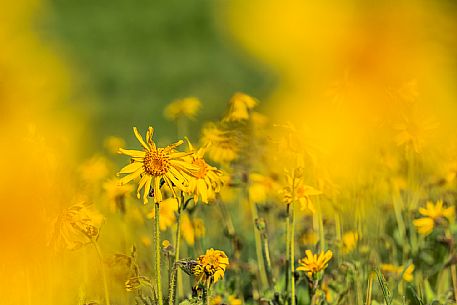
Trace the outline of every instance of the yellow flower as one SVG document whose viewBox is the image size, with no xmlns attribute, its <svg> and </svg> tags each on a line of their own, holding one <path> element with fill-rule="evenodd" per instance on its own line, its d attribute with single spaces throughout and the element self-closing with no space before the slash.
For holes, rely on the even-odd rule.
<svg viewBox="0 0 457 305">
<path fill-rule="evenodd" d="M 120 185 L 119 183 L 119 179 L 115 178 L 113 178 L 106 181 L 103 185 L 103 187 L 106 193 L 106 196 L 111 200 L 115 201 L 119 199 L 120 198 L 124 198 L 130 194 L 133 190 L 133 186 L 129 185 Z"/>
<path fill-rule="evenodd" d="M 227 163 L 237 159 L 239 151 L 238 145 L 233 139 L 229 131 L 225 131 L 221 129 L 214 124 L 210 123 L 205 126 L 202 131 L 202 136 L 201 138 L 202 146 L 208 146 L 208 155 L 210 159 L 216 162 L 223 163 Z"/>
<path fill-rule="evenodd" d="M 306 232 L 300 237 L 300 241 L 305 245 L 315 245 L 319 239 L 319 237 L 316 233 L 311 230 L 310 230 Z"/>
<path fill-rule="evenodd" d="M 283 202 L 287 204 L 291 204 L 293 202 L 300 202 L 302 211 L 306 209 L 314 213 L 316 212 L 314 205 L 311 200 L 310 196 L 317 196 L 323 193 L 319 190 L 318 190 L 311 186 L 304 184 L 301 179 L 289 179 L 290 177 L 287 178 L 289 185 L 282 190 L 283 198 Z M 292 184 L 293 183 L 296 185 L 292 186 Z M 294 189 L 294 191 L 291 190 Z"/>
<path fill-rule="evenodd" d="M 194 267 L 193 272 L 197 280 L 197 283 L 204 283 L 208 285 L 215 283 L 220 279 L 224 277 L 225 270 L 229 264 L 229 259 L 223 251 L 211 249 L 207 250 L 205 254 L 200 256 L 197 260 L 197 265 Z"/>
<path fill-rule="evenodd" d="M 96 183 L 103 179 L 108 175 L 109 171 L 109 162 L 104 157 L 100 156 L 94 156 L 83 163 L 79 168 L 79 170 L 82 180 L 89 183 Z"/>
<path fill-rule="evenodd" d="M 62 212 L 55 220 L 53 230 L 51 234 L 50 244 L 56 249 L 61 249 L 65 248 L 69 250 L 74 250 L 92 242 L 98 238 L 101 226 L 104 220 L 103 216 L 90 205 L 83 203 L 75 204 L 64 210 Z"/>
<path fill-rule="evenodd" d="M 411 118 L 404 118 L 403 122 L 395 125 L 395 128 L 398 132 L 395 139 L 398 146 L 404 146 L 408 148 L 412 148 L 414 152 L 419 153 L 421 152 L 426 142 L 426 139 L 430 134 L 432 130 L 438 127 L 438 123 L 430 119 L 420 118 L 421 119 Z"/>
<path fill-rule="evenodd" d="M 349 232 L 344 233 L 342 237 L 342 242 L 343 246 L 342 250 L 344 254 L 347 254 L 353 251 L 356 247 L 359 240 L 359 235 L 357 232 L 353 231 L 349 231 Z"/>
<path fill-rule="evenodd" d="M 300 271 L 304 271 L 310 280 L 315 280 L 315 279 L 319 280 L 321 278 L 321 274 L 327 267 L 329 262 L 333 256 L 332 251 L 328 250 L 327 252 L 322 252 L 318 255 L 313 253 L 309 250 L 305 250 L 306 257 L 299 260 L 300 266 L 295 270 Z"/>
<path fill-rule="evenodd" d="M 242 303 L 241 299 L 240 299 L 233 295 L 229 295 L 228 299 L 228 303 L 226 304 L 231 305 L 242 305 Z"/>
<path fill-rule="evenodd" d="M 200 238 L 204 236 L 206 231 L 204 223 L 202 219 L 198 218 L 196 218 L 192 220 L 191 219 L 188 215 L 189 214 L 183 214 L 182 217 L 181 222 L 182 220 L 181 227 L 181 233 L 184 239 L 188 245 L 193 246 L 196 238 Z"/>
<path fill-rule="evenodd" d="M 164 231 L 171 226 L 176 222 L 176 213 L 178 209 L 178 202 L 176 198 L 168 198 L 164 200 L 163 200 L 161 206 L 160 204 L 159 211 L 160 223 L 159 223 L 161 232 L 162 231 Z M 155 217 L 155 209 L 152 209 L 150 213 L 147 216 L 147 218 L 152 219 Z"/>
<path fill-rule="evenodd" d="M 230 106 L 227 114 L 222 121 L 241 121 L 249 119 L 250 111 L 259 103 L 255 99 L 250 96 L 243 93 L 237 92 L 232 97 L 229 103 Z"/>
<path fill-rule="evenodd" d="M 193 195 L 194 204 L 198 202 L 199 198 L 201 198 L 202 202 L 206 203 L 215 199 L 216 193 L 220 192 L 223 182 L 222 172 L 216 168 L 207 164 L 204 158 L 204 155 L 208 147 L 208 146 L 195 150 L 190 141 L 188 141 L 189 149 L 192 153 L 188 158 L 189 158 L 188 162 L 195 166 L 198 170 L 192 172 L 192 178 L 185 175 L 189 183 L 189 187 L 188 192 Z"/>
<path fill-rule="evenodd" d="M 279 188 L 278 184 L 275 180 L 268 176 L 264 176 L 260 174 L 256 173 L 251 173 L 249 176 L 249 198 L 251 202 L 259 204 L 260 203 L 264 203 L 267 199 L 270 194 L 274 193 Z"/>
<path fill-rule="evenodd" d="M 123 138 L 114 136 L 108 136 L 104 141 L 104 147 L 110 152 L 114 154 L 116 154 L 119 150 L 121 148 L 125 146 L 125 142 Z"/>
<path fill-rule="evenodd" d="M 394 276 L 399 277 L 402 273 L 402 279 L 408 282 L 412 282 L 413 280 L 413 273 L 415 268 L 414 264 L 410 264 L 405 270 L 405 266 L 396 266 L 392 264 L 382 264 L 380 267 L 381 271 L 387 276 Z"/>
<path fill-rule="evenodd" d="M 242 305 L 242 301 L 240 299 L 233 295 L 229 295 L 226 302 L 224 302 L 224 299 L 222 295 L 216 295 L 211 298 L 210 303 L 212 305 Z"/>
<path fill-rule="evenodd" d="M 435 226 L 440 223 L 446 218 L 451 223 L 454 219 L 455 215 L 455 211 L 454 207 L 443 208 L 443 200 L 438 200 L 435 205 L 430 201 L 426 203 L 426 208 L 419 208 L 419 213 L 425 217 L 419 218 L 414 220 L 413 223 L 418 231 L 422 235 L 427 235 L 431 234 Z"/>
<path fill-rule="evenodd" d="M 187 162 L 182 158 L 190 153 L 179 152 L 174 149 L 182 144 L 182 140 L 163 148 L 157 148 L 152 138 L 154 130 L 149 126 L 146 136 L 147 144 L 143 139 L 135 126 L 133 129 L 136 137 L 143 147 L 143 151 L 119 149 L 120 153 L 132 157 L 132 162 L 121 170 L 118 174 L 128 174 L 119 180 L 122 185 L 141 176 L 137 191 L 137 197 L 140 198 L 140 190 L 144 187 L 143 202 L 148 203 L 148 197 L 151 191 L 154 198 L 154 202 L 158 203 L 162 201 L 161 185 L 163 181 L 166 184 L 176 198 L 175 187 L 186 192 L 187 190 L 186 186 L 188 182 L 182 173 L 191 173 L 192 170 L 199 170 Z"/>
<path fill-rule="evenodd" d="M 186 97 L 188 98 L 179 99 L 172 102 L 166 107 L 164 111 L 164 115 L 167 119 L 172 120 L 176 120 L 182 117 L 190 118 L 194 118 L 198 112 L 201 107 L 201 103 L 200 100 L 194 97 Z"/>
</svg>

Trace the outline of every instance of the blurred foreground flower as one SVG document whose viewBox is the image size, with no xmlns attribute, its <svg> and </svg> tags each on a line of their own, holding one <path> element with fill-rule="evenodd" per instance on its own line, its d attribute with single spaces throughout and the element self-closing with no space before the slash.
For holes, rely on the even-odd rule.
<svg viewBox="0 0 457 305">
<path fill-rule="evenodd" d="M 393 276 L 397 277 L 401 275 L 402 275 L 402 279 L 408 282 L 412 282 L 413 280 L 413 272 L 415 268 L 414 264 L 411 264 L 405 268 L 404 266 L 396 266 L 392 264 L 382 264 L 380 268 L 380 269 L 384 275 L 389 276 Z"/>
<path fill-rule="evenodd" d="M 237 159 L 239 151 L 238 143 L 235 142 L 229 131 L 226 131 L 220 128 L 213 123 L 210 123 L 205 126 L 202 131 L 202 135 L 201 140 L 203 146 L 209 145 L 207 150 L 210 159 L 216 162 L 221 163 L 228 163 L 236 159 Z"/>
<path fill-rule="evenodd" d="M 298 271 L 302 271 L 306 272 L 307 277 L 311 280 L 321 280 L 323 271 L 328 267 L 328 263 L 331 259 L 333 255 L 332 251 L 328 250 L 327 252 L 322 252 L 318 255 L 313 253 L 309 250 L 305 250 L 306 257 L 299 260 L 300 266 L 295 269 Z"/>
<path fill-rule="evenodd" d="M 180 118 L 194 118 L 198 112 L 201 107 L 201 103 L 199 99 L 194 97 L 186 97 L 188 98 L 179 99 L 172 102 L 166 107 L 164 111 L 164 115 L 167 119 L 172 120 L 176 120 Z"/>
<path fill-rule="evenodd" d="M 188 182 L 182 173 L 188 173 L 190 176 L 192 170 L 199 170 L 194 166 L 186 161 L 182 158 L 190 153 L 179 152 L 174 149 L 184 142 L 181 140 L 164 148 L 157 148 L 152 138 L 154 129 L 149 126 L 146 136 L 147 144 L 143 139 L 136 127 L 134 129 L 135 136 L 143 147 L 144 151 L 119 149 L 120 153 L 132 157 L 132 163 L 124 167 L 118 174 L 128 174 L 119 180 L 122 185 L 141 176 L 137 191 L 137 197 L 140 198 L 140 190 L 144 188 L 143 202 L 147 203 L 151 189 L 154 202 L 158 203 L 162 201 L 161 185 L 163 181 L 170 189 L 176 198 L 175 187 L 186 192 L 186 186 Z"/>
<path fill-rule="evenodd" d="M 250 96 L 243 93 L 238 92 L 234 94 L 229 103 L 230 107 L 228 112 L 226 116 L 224 117 L 223 121 L 229 122 L 240 121 L 244 121 L 249 119 L 250 111 L 259 103 L 255 99 Z"/>
<path fill-rule="evenodd" d="M 104 217 L 90 205 L 83 203 L 78 203 L 62 211 L 55 221 L 53 231 L 51 234 L 50 243 L 55 249 L 63 249 L 74 250 L 79 248 L 94 241 L 98 238 L 100 230 L 104 220 Z"/>
<path fill-rule="evenodd" d="M 431 234 L 435 226 L 442 223 L 446 219 L 450 222 L 452 222 L 455 216 L 455 211 L 454 207 L 443 208 L 443 200 L 438 200 L 435 205 L 430 201 L 426 203 L 426 208 L 419 208 L 419 213 L 425 217 L 419 218 L 414 220 L 413 223 L 418 231 L 422 235 L 427 235 Z"/>
</svg>

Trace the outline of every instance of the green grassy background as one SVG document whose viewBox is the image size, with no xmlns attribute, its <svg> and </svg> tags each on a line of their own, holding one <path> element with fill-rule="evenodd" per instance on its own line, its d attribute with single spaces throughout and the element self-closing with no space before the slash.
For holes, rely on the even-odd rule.
<svg viewBox="0 0 457 305">
<path fill-rule="evenodd" d="M 40 27 L 46 39 L 51 40 L 65 60 L 69 62 L 75 72 L 74 93 L 70 102 L 88 121 L 87 131 L 91 133 L 91 148 L 97 147 L 106 135 L 121 135 L 132 144 L 131 127 L 137 126 L 143 129 L 150 124 L 156 127 L 159 137 L 172 140 L 175 130 L 172 123 L 165 120 L 162 115 L 164 106 L 175 98 L 195 96 L 203 101 L 203 109 L 194 126 L 199 127 L 202 121 L 219 117 L 231 95 L 236 91 L 243 91 L 259 98 L 265 97 L 272 89 L 275 82 L 273 74 L 245 54 L 229 39 L 222 26 L 223 21 L 217 20 L 215 12 L 217 2 L 208 0 L 185 1 L 179 0 L 158 1 L 142 0 L 133 1 L 121 0 L 50 0 Z M 194 128 L 190 137 L 198 137 L 198 128 Z"/>
</svg>

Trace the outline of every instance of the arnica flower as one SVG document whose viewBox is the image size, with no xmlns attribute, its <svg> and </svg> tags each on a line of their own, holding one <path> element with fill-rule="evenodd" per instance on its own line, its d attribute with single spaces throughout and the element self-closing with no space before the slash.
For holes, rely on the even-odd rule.
<svg viewBox="0 0 457 305">
<path fill-rule="evenodd" d="M 342 237 L 342 251 L 344 254 L 348 254 L 353 251 L 356 247 L 359 240 L 359 235 L 357 232 L 353 231 L 349 231 L 349 232 L 344 233 Z"/>
<path fill-rule="evenodd" d="M 420 235 L 428 235 L 432 233 L 435 226 L 436 225 L 442 224 L 446 218 L 451 223 L 454 219 L 455 215 L 455 211 L 454 207 L 443 208 L 443 200 L 438 200 L 435 205 L 430 201 L 426 203 L 426 208 L 420 208 L 419 213 L 425 217 L 423 217 L 414 220 L 413 223 L 418 231 Z"/>
<path fill-rule="evenodd" d="M 186 177 L 189 182 L 188 192 L 193 195 L 194 202 L 197 203 L 200 197 L 203 203 L 207 203 L 215 199 L 216 193 L 220 192 L 223 182 L 222 172 L 216 168 L 207 164 L 204 158 L 204 156 L 208 146 L 203 147 L 196 150 L 188 140 L 189 150 L 193 153 L 187 158 L 189 158 L 188 162 L 195 166 L 198 170 L 192 172 L 192 177 Z"/>
<path fill-rule="evenodd" d="M 210 159 L 216 162 L 224 164 L 233 161 L 238 158 L 239 150 L 239 146 L 232 136 L 229 131 L 226 131 L 220 128 L 213 123 L 210 123 L 205 126 L 202 131 L 202 135 L 201 140 L 202 146 L 208 146 L 207 152 Z"/>
<path fill-rule="evenodd" d="M 304 184 L 301 179 L 295 179 L 295 183 L 289 176 L 287 179 L 289 185 L 282 190 L 283 198 L 283 202 L 287 204 L 291 204 L 293 202 L 300 202 L 302 210 L 308 210 L 315 214 L 316 211 L 314 205 L 311 200 L 311 196 L 317 196 L 323 193 L 319 190 L 318 190 L 311 186 Z M 296 185 L 293 187 L 292 185 L 293 182 Z M 294 192 L 292 190 L 294 187 Z"/>
<path fill-rule="evenodd" d="M 103 179 L 109 174 L 110 170 L 110 166 L 108 160 L 102 156 L 98 156 L 96 155 L 91 158 L 83 163 L 79 168 L 79 172 L 82 179 L 84 181 L 91 184 L 99 182 Z"/>
<path fill-rule="evenodd" d="M 187 192 L 187 187 L 188 182 L 182 173 L 191 174 L 191 170 L 199 170 L 194 166 L 186 161 L 182 158 L 190 153 L 179 152 L 174 149 L 182 144 L 182 140 L 163 148 L 157 148 L 152 138 L 154 130 L 149 126 L 146 136 L 147 144 L 143 139 L 136 127 L 133 127 L 134 133 L 144 150 L 131 150 L 119 149 L 120 153 L 132 157 L 132 163 L 124 167 L 118 174 L 128 174 L 120 179 L 120 184 L 123 185 L 141 176 L 137 191 L 137 197 L 140 198 L 140 190 L 144 188 L 143 200 L 146 204 L 151 190 L 154 198 L 154 202 L 158 203 L 162 201 L 161 185 L 163 181 L 166 184 L 176 197 L 175 191 L 174 187 Z"/>
<path fill-rule="evenodd" d="M 243 93 L 237 92 L 232 97 L 229 103 L 229 110 L 227 114 L 222 121 L 230 122 L 243 121 L 248 120 L 250 116 L 250 111 L 259 103 L 255 99 L 250 96 Z"/>
<path fill-rule="evenodd" d="M 50 244 L 56 249 L 63 249 L 74 250 L 79 248 L 94 241 L 98 238 L 101 227 L 104 221 L 104 217 L 90 205 L 83 203 L 78 203 L 62 211 L 62 213 L 56 218 L 50 240 Z"/>
<path fill-rule="evenodd" d="M 176 120 L 180 118 L 194 118 L 197 114 L 200 108 L 201 108 L 201 104 L 200 100 L 194 97 L 186 97 L 188 98 L 179 99 L 172 102 L 166 107 L 164 111 L 164 115 L 167 119 L 172 120 Z"/>
<path fill-rule="evenodd" d="M 105 182 L 103 185 L 104 191 L 105 189 L 106 196 L 110 201 L 110 202 L 116 204 L 112 206 L 115 207 L 120 208 L 122 212 L 124 212 L 125 206 L 124 207 L 118 206 L 126 199 L 124 198 L 128 197 L 133 190 L 133 186 L 128 184 L 124 185 L 120 185 L 119 181 L 120 180 L 116 178 L 112 178 Z"/>
<path fill-rule="evenodd" d="M 209 285 L 216 283 L 218 280 L 223 278 L 226 269 L 229 264 L 229 259 L 223 251 L 211 249 L 207 250 L 205 254 L 200 256 L 196 261 L 197 265 L 193 269 L 193 273 L 196 278 L 198 284 L 203 283 Z"/>
<path fill-rule="evenodd" d="M 413 273 L 415 268 L 414 264 L 410 264 L 405 270 L 405 266 L 396 266 L 392 264 L 382 264 L 380 267 L 381 272 L 387 276 L 391 276 L 398 277 L 401 275 L 403 280 L 408 282 L 412 282 L 413 280 Z"/>
<path fill-rule="evenodd" d="M 162 204 L 161 204 L 159 209 L 160 223 L 159 223 L 161 232 L 162 231 L 164 231 L 176 223 L 176 215 L 178 208 L 178 202 L 176 198 L 168 198 L 164 200 L 163 199 Z M 146 215 L 148 219 L 154 219 L 155 217 L 155 209 L 152 209 L 151 212 Z"/>
<path fill-rule="evenodd" d="M 328 250 L 327 252 L 322 252 L 318 255 L 313 253 L 309 250 L 305 250 L 306 257 L 298 261 L 300 266 L 295 269 L 298 271 L 304 271 L 310 280 L 321 280 L 323 271 L 328 267 L 328 263 L 331 259 L 333 255 L 332 251 Z"/>
</svg>

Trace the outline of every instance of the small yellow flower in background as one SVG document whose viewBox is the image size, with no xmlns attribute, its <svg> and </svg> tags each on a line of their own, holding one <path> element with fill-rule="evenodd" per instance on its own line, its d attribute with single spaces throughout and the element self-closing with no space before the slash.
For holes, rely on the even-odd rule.
<svg viewBox="0 0 457 305">
<path fill-rule="evenodd" d="M 56 219 L 53 224 L 53 229 L 51 233 L 49 244 L 53 246 L 56 250 L 63 249 L 74 250 L 79 248 L 94 241 L 99 237 L 100 229 L 104 221 L 104 217 L 91 205 L 84 203 L 78 203 L 62 211 L 62 212 Z"/>
<path fill-rule="evenodd" d="M 311 200 L 310 196 L 317 196 L 323 193 L 319 190 L 318 190 L 311 186 L 307 185 L 303 183 L 302 179 L 291 179 L 291 177 L 287 177 L 288 184 L 289 185 L 282 190 L 283 198 L 283 202 L 286 204 L 290 204 L 295 201 L 296 202 L 300 202 L 302 210 L 308 210 L 315 214 L 316 211 L 314 205 Z M 291 186 L 293 182 L 296 186 Z M 292 193 L 294 189 L 294 194 Z"/>
<path fill-rule="evenodd" d="M 233 295 L 229 295 L 227 305 L 242 305 L 242 303 L 241 299 L 240 299 Z"/>
<path fill-rule="evenodd" d="M 104 146 L 110 153 L 117 154 L 120 148 L 126 147 L 125 146 L 125 142 L 123 138 L 115 136 L 108 136 L 104 141 Z"/>
<path fill-rule="evenodd" d="M 301 243 L 305 245 L 311 245 L 313 246 L 318 242 L 319 238 L 318 233 L 317 235 L 314 231 L 310 230 L 310 231 L 305 232 L 300 238 Z"/>
<path fill-rule="evenodd" d="M 178 202 L 176 198 L 168 198 L 164 200 L 163 200 L 159 208 L 160 226 L 160 230 L 163 231 L 167 230 L 170 227 L 175 224 L 176 220 L 176 215 L 178 208 Z M 152 209 L 150 213 L 146 215 L 148 219 L 154 219 L 155 215 L 155 209 Z"/>
<path fill-rule="evenodd" d="M 229 259 L 223 251 L 211 249 L 207 250 L 205 254 L 200 256 L 196 261 L 197 263 L 193 270 L 193 273 L 196 277 L 197 283 L 203 283 L 207 285 L 210 285 L 217 282 L 219 279 L 223 279 L 224 275 L 226 269 L 229 264 Z"/>
<path fill-rule="evenodd" d="M 403 280 L 408 282 L 412 282 L 414 277 L 413 278 L 413 273 L 415 268 L 414 264 L 411 264 L 405 268 L 404 266 L 398 266 L 391 264 L 382 264 L 380 267 L 381 272 L 387 276 L 391 276 L 398 277 L 401 275 Z"/>
<path fill-rule="evenodd" d="M 242 305 L 242 300 L 233 295 L 229 295 L 227 298 L 227 301 L 224 301 L 224 299 L 222 295 L 216 295 L 211 298 L 210 303 L 212 305 Z"/>
<path fill-rule="evenodd" d="M 190 153 L 177 152 L 175 149 L 184 142 L 181 140 L 164 148 L 157 148 L 152 138 L 154 130 L 149 126 L 146 136 L 147 144 L 143 139 L 136 127 L 133 127 L 134 133 L 137 139 L 143 147 L 143 151 L 119 149 L 120 153 L 131 157 L 132 162 L 121 170 L 118 174 L 128 174 L 120 179 L 120 184 L 123 185 L 141 176 L 138 186 L 137 193 L 137 197 L 140 198 L 140 190 L 144 187 L 143 202 L 148 203 L 148 197 L 151 191 L 154 198 L 154 202 L 158 203 L 162 201 L 161 183 L 164 182 L 173 193 L 176 198 L 174 187 L 186 192 L 188 182 L 182 173 L 187 173 L 191 175 L 191 170 L 195 171 L 199 169 L 182 159 Z"/>
<path fill-rule="evenodd" d="M 216 193 L 220 192 L 223 182 L 223 173 L 216 168 L 207 164 L 204 158 L 204 156 L 207 150 L 208 146 L 195 150 L 190 141 L 188 141 L 189 149 L 192 153 L 187 161 L 199 169 L 192 172 L 192 177 L 188 177 L 185 173 L 184 175 L 189 182 L 188 192 L 193 195 L 194 203 L 197 203 L 200 197 L 204 204 L 214 200 L 216 196 Z"/>
<path fill-rule="evenodd" d="M 99 182 L 109 175 L 110 171 L 110 165 L 107 159 L 102 156 L 95 155 L 91 158 L 83 163 L 79 168 L 79 172 L 82 180 L 88 183 L 95 183 Z"/>
<path fill-rule="evenodd" d="M 202 133 L 201 142 L 203 147 L 208 146 L 207 152 L 210 159 L 216 162 L 221 163 L 228 163 L 238 158 L 239 149 L 238 145 L 231 135 L 229 131 L 225 131 L 221 129 L 213 123 L 209 123 L 202 129 Z"/>
<path fill-rule="evenodd" d="M 251 202 L 259 204 L 261 203 L 265 203 L 267 199 L 270 194 L 274 194 L 277 189 L 279 188 L 279 184 L 275 180 L 268 176 L 266 176 L 256 173 L 251 173 L 249 176 L 249 198 Z"/>
<path fill-rule="evenodd" d="M 172 120 L 176 120 L 183 117 L 186 118 L 194 118 L 197 114 L 201 107 L 201 101 L 194 97 L 186 97 L 188 98 L 179 99 L 172 102 L 166 107 L 164 111 L 164 115 L 167 119 Z"/>
<path fill-rule="evenodd" d="M 418 231 L 422 235 L 428 235 L 432 233 L 435 225 L 442 223 L 443 220 L 446 219 L 450 222 L 453 222 L 455 215 L 455 211 L 454 207 L 443 208 L 443 200 L 438 200 L 435 205 L 430 201 L 426 203 L 426 208 L 419 208 L 419 213 L 425 217 L 419 218 L 414 220 L 413 223 Z"/>
<path fill-rule="evenodd" d="M 359 235 L 357 232 L 353 231 L 349 231 L 349 232 L 344 233 L 342 237 L 342 250 L 344 254 L 347 254 L 353 251 L 356 247 L 359 240 Z"/>
<path fill-rule="evenodd" d="M 112 201 L 116 201 L 120 199 L 125 198 L 133 191 L 133 186 L 128 184 L 124 185 L 120 185 L 119 180 L 120 179 L 114 178 L 107 180 L 103 185 L 103 187 L 106 193 L 107 198 Z"/>
<path fill-rule="evenodd" d="M 203 220 L 200 218 L 195 218 L 191 219 L 188 215 L 189 214 L 183 214 L 181 220 L 181 233 L 184 239 L 188 245 L 192 246 L 195 244 L 195 240 L 204 236 L 206 231 L 206 229 Z"/>
<path fill-rule="evenodd" d="M 322 276 L 322 272 L 327 268 L 328 264 L 331 259 L 333 255 L 332 251 L 328 250 L 327 252 L 322 252 L 318 255 L 313 253 L 309 250 L 305 250 L 306 257 L 298 261 L 300 266 L 295 269 L 298 271 L 302 271 L 306 272 L 307 277 L 311 280 L 320 280 Z"/>
<path fill-rule="evenodd" d="M 232 97 L 229 103 L 229 110 L 227 114 L 222 121 L 232 122 L 248 120 L 250 116 L 250 111 L 259 103 L 255 99 L 250 96 L 243 93 L 237 92 Z"/>
</svg>

